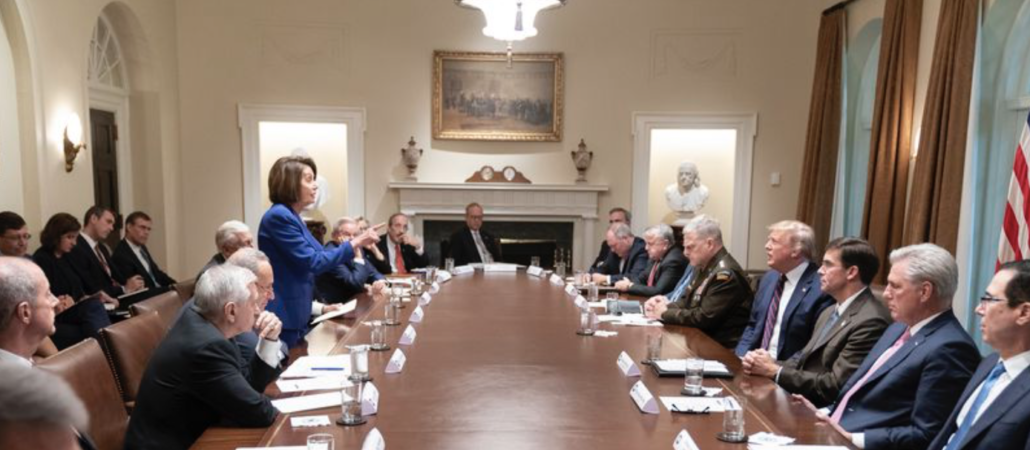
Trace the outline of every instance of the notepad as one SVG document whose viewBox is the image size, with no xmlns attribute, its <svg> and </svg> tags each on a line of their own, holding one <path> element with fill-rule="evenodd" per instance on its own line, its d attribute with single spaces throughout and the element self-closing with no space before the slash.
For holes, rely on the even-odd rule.
<svg viewBox="0 0 1030 450">
<path fill-rule="evenodd" d="M 323 356 L 308 356 L 300 357 L 294 362 L 281 374 L 281 378 L 301 378 L 331 376 L 337 377 L 350 375 L 350 358 L 348 354 L 343 355 Z"/>
<path fill-rule="evenodd" d="M 684 376 L 686 368 L 686 359 L 665 359 L 653 361 L 652 366 L 657 374 L 662 377 L 669 376 Z M 732 378 L 733 375 L 725 365 L 718 361 L 706 360 L 704 363 L 704 376 L 716 378 Z"/>
<path fill-rule="evenodd" d="M 282 413 L 291 413 L 319 409 L 341 405 L 342 399 L 340 392 L 330 392 L 328 393 L 310 395 L 274 400 L 271 402 L 274 407 Z"/>
<path fill-rule="evenodd" d="M 358 301 L 354 300 L 343 304 L 341 308 L 331 312 L 323 314 L 318 317 L 312 321 L 312 325 L 315 325 L 323 321 L 334 318 L 342 316 L 355 310 L 357 302 Z"/>
</svg>

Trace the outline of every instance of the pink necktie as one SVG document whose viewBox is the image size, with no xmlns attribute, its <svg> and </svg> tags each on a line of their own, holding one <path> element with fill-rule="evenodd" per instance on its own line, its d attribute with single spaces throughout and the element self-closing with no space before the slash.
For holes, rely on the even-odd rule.
<svg viewBox="0 0 1030 450">
<path fill-rule="evenodd" d="M 858 389 L 860 389 L 864 384 L 881 366 L 887 362 L 890 358 L 911 336 L 907 328 L 900 338 L 878 358 L 866 373 L 845 395 L 831 416 L 831 420 L 836 423 L 839 423 L 850 399 Z"/>
</svg>

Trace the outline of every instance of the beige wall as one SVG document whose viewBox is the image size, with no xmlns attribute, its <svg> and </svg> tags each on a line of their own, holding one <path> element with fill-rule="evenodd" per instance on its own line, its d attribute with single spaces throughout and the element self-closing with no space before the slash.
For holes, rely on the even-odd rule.
<svg viewBox="0 0 1030 450">
<path fill-rule="evenodd" d="M 347 128 L 346 124 L 316 123 L 262 122 L 259 126 L 261 173 L 268 174 L 272 166 L 278 158 L 291 155 L 300 147 L 314 160 L 318 169 L 319 195 L 326 195 L 324 202 L 319 208 L 303 212 L 304 216 L 326 222 L 327 227 L 331 227 L 332 222 L 347 214 Z M 264 176 L 261 185 L 262 211 L 271 207 L 267 180 Z"/>
<path fill-rule="evenodd" d="M 483 164 L 514 165 L 535 183 L 571 183 L 577 175 L 568 154 L 583 137 L 596 157 L 588 176 L 591 183 L 610 185 L 610 194 L 602 197 L 602 211 L 617 205 L 630 206 L 632 149 L 630 114 L 635 111 L 757 112 L 760 121 L 755 149 L 750 259 L 760 262 L 766 224 L 794 215 L 819 15 L 832 2 L 819 0 L 791 1 L 729 0 L 712 1 L 608 0 L 573 1 L 560 10 L 542 13 L 538 18 L 539 36 L 516 45 L 516 51 L 561 51 L 566 56 L 565 139 L 562 143 L 509 143 L 430 140 L 430 107 L 432 50 L 502 51 L 504 44 L 481 36 L 482 14 L 440 2 L 396 0 L 389 5 L 369 1 L 180 0 L 177 10 L 182 126 L 183 192 L 185 214 L 192 219 L 183 224 L 185 268 L 198 268 L 212 252 L 209 234 L 223 220 L 242 217 L 241 146 L 236 114 L 237 103 L 302 104 L 364 107 L 367 111 L 366 158 L 366 214 L 381 221 L 396 209 L 397 200 L 386 184 L 404 177 L 398 151 L 412 135 L 425 150 L 418 176 L 424 182 L 460 182 Z M 783 185 L 771 188 L 767 182 L 771 172 L 783 173 Z"/>
</svg>

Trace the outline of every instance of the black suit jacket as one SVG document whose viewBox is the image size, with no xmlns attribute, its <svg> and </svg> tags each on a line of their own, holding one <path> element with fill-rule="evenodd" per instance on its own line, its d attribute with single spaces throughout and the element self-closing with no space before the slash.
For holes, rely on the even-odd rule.
<svg viewBox="0 0 1030 450">
<path fill-rule="evenodd" d="M 316 276 L 316 287 L 320 296 L 325 303 L 344 303 L 365 291 L 365 285 L 374 283 L 375 281 L 384 279 L 383 275 L 367 259 L 362 263 L 358 263 L 352 259 L 346 261 L 326 272 Z M 326 244 L 326 249 L 333 249 L 339 246 L 334 242 Z"/>
<path fill-rule="evenodd" d="M 590 265 L 589 273 L 593 273 L 610 274 L 618 272 L 618 268 L 617 259 L 614 268 L 610 265 L 608 259 L 611 252 L 606 240 L 601 242 L 600 252 L 594 262 Z"/>
<path fill-rule="evenodd" d="M 117 280 L 120 283 L 124 284 L 127 279 L 137 275 L 141 276 L 144 281 L 147 288 L 152 289 L 159 287 L 169 287 L 177 282 L 161 270 L 150 254 L 146 246 L 141 246 L 141 252 L 147 259 L 152 272 L 147 272 L 145 267 L 133 251 L 124 238 L 116 247 L 113 256 L 114 265 L 118 267 L 118 276 L 125 277 Z"/>
<path fill-rule="evenodd" d="M 80 235 L 76 245 L 70 253 L 66 256 L 80 278 L 87 295 L 91 295 L 103 291 L 112 297 L 118 297 L 124 293 L 123 289 L 115 280 L 123 278 L 118 271 L 117 266 L 113 264 L 112 257 L 106 246 L 100 243 L 99 247 L 106 260 L 111 271 L 111 276 L 105 271 L 102 264 L 84 237 Z"/>
<path fill-rule="evenodd" d="M 415 247 L 410 245 L 401 244 L 401 252 L 406 270 L 410 272 L 414 269 L 423 268 L 429 265 L 428 256 L 424 253 L 420 256 Z M 393 273 L 391 262 L 377 259 L 369 252 L 367 252 L 366 258 L 373 263 L 377 271 L 382 274 L 389 274 Z M 389 248 L 390 242 L 387 234 L 380 236 L 380 241 L 376 244 L 385 259 L 389 259 Z"/>
<path fill-rule="evenodd" d="M 630 278 L 634 283 L 627 291 L 630 295 L 649 296 L 661 295 L 672 291 L 682 276 L 688 264 L 681 247 L 673 246 L 667 252 L 661 261 L 654 261 L 634 279 Z M 657 265 L 653 285 L 647 285 L 651 272 L 655 265 Z"/>
<path fill-rule="evenodd" d="M 817 320 L 810 340 L 796 355 L 785 362 L 778 378 L 778 384 L 790 392 L 803 395 L 818 407 L 826 406 L 837 398 L 843 385 L 860 365 L 874 345 L 892 321 L 889 311 L 866 287 L 852 302 L 824 336 L 819 335 L 837 308 L 836 303 L 824 310 Z"/>
<path fill-rule="evenodd" d="M 266 427 L 272 424 L 278 412 L 262 391 L 280 374 L 280 369 L 270 367 L 255 355 L 250 361 L 244 361 L 237 346 L 192 308 L 186 310 L 154 352 L 144 374 L 126 436 L 125 449 L 188 449 L 207 428 L 217 423 L 225 423 L 239 427 Z M 249 373 L 243 368 L 249 364 Z"/>
<path fill-rule="evenodd" d="M 634 237 L 633 243 L 628 251 L 625 264 L 620 268 L 622 260 L 613 250 L 609 252 L 602 271 L 598 272 L 599 273 L 610 275 L 612 283 L 622 279 L 627 278 L 634 281 L 640 277 L 642 273 L 649 272 L 651 265 L 646 249 L 646 243 L 641 237 Z"/>
<path fill-rule="evenodd" d="M 455 266 L 459 266 L 466 265 L 470 263 L 481 263 L 482 261 L 476 246 L 470 229 L 466 225 L 450 236 L 450 254 L 455 262 Z M 480 236 L 487 250 L 491 255 L 495 262 L 501 262 L 501 252 L 498 241 L 495 237 L 481 228 L 479 231 Z"/>
</svg>

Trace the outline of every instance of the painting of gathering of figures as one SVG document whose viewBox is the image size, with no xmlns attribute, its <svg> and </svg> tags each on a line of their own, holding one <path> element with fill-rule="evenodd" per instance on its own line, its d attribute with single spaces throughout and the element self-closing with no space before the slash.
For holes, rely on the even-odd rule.
<svg viewBox="0 0 1030 450">
<path fill-rule="evenodd" d="M 434 139 L 559 141 L 561 133 L 561 54 L 517 54 L 509 65 L 505 54 L 482 53 L 444 52 L 437 51 L 435 55 L 433 111 Z"/>
</svg>

